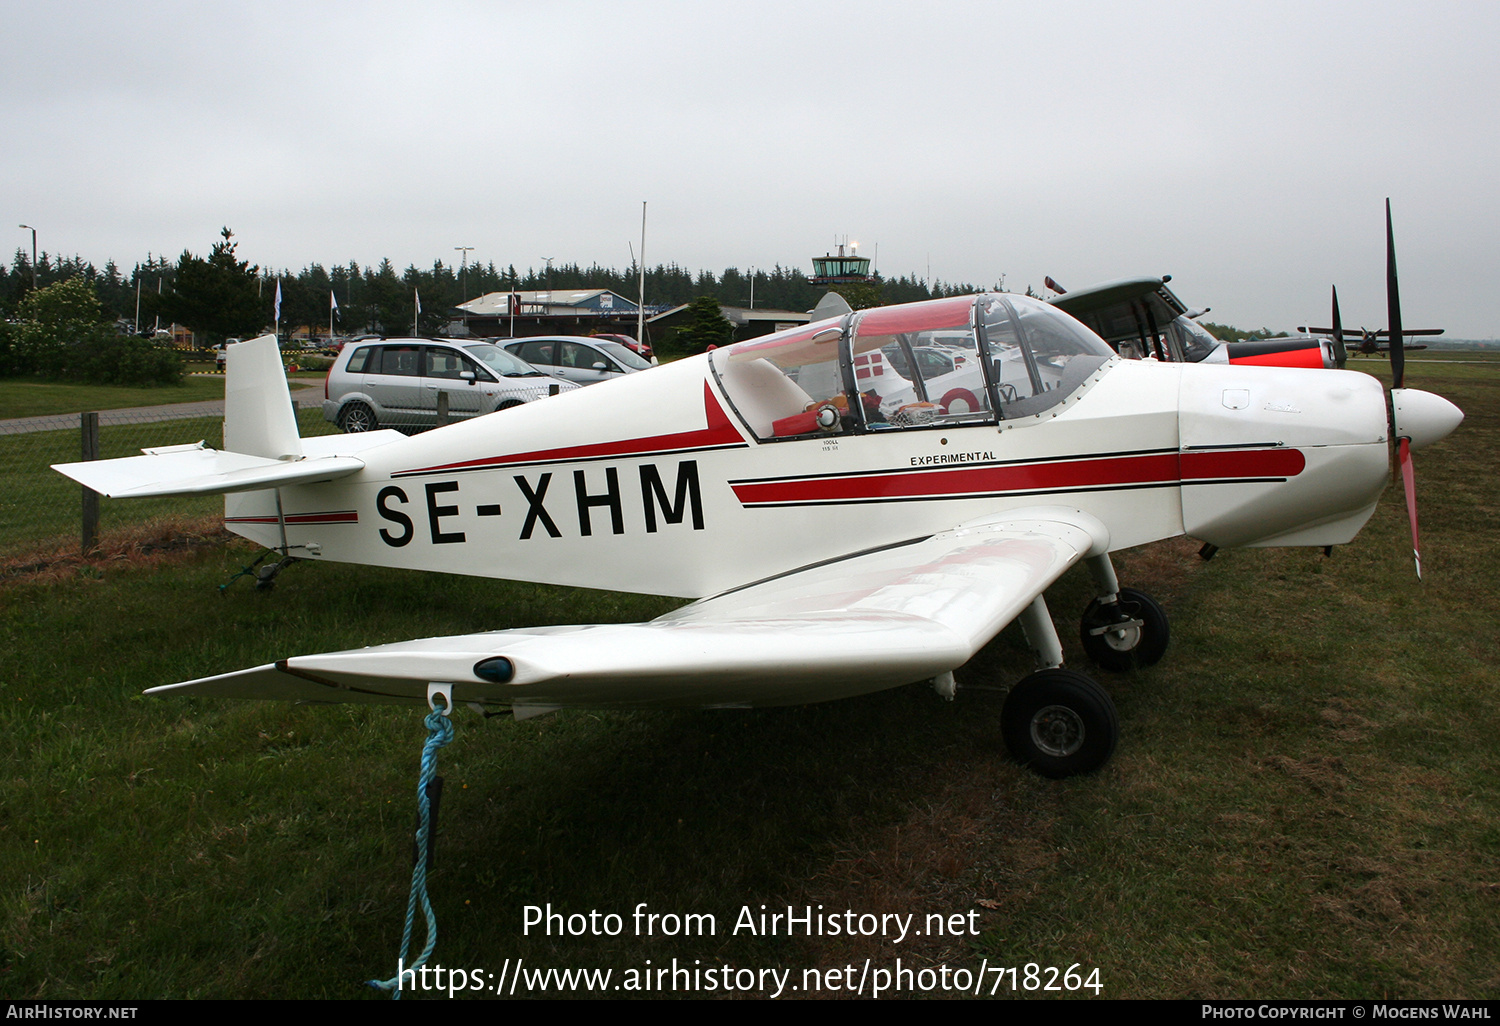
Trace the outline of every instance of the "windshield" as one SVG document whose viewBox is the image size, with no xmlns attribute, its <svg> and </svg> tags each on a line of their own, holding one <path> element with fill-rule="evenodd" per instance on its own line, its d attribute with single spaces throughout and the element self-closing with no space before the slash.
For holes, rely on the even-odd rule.
<svg viewBox="0 0 1500 1026">
<path fill-rule="evenodd" d="M 498 374 L 505 377 L 546 376 L 521 359 L 494 345 L 485 343 L 466 346 L 466 350 L 494 370 Z"/>
<path fill-rule="evenodd" d="M 595 339 L 591 343 L 626 367 L 636 370 L 643 370 L 651 367 L 650 363 L 625 346 L 617 342 Z"/>
</svg>

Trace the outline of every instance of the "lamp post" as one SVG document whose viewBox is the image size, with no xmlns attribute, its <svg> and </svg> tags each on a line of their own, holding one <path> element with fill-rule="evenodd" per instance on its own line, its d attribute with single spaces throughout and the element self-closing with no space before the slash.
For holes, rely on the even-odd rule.
<svg viewBox="0 0 1500 1026">
<path fill-rule="evenodd" d="M 453 247 L 457 251 L 461 251 L 462 255 L 461 262 L 461 282 L 462 302 L 467 303 L 466 272 L 467 253 L 475 248 L 474 247 L 466 246 Z M 468 312 L 465 308 L 464 315 L 464 320 L 465 332 L 467 335 L 468 317 Z"/>
<path fill-rule="evenodd" d="M 22 224 L 18 226 L 25 230 L 29 230 L 32 235 L 32 257 L 31 266 L 33 282 L 33 289 L 37 289 L 38 283 L 37 258 L 37 247 L 36 228 Z"/>
</svg>

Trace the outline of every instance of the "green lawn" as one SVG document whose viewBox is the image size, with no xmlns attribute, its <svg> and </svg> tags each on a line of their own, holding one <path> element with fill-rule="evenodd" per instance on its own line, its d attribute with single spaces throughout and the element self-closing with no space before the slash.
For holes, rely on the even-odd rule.
<svg viewBox="0 0 1500 1026">
<path fill-rule="evenodd" d="M 1500 367 L 1413 366 L 1408 380 L 1458 401 L 1468 420 L 1449 440 L 1416 454 L 1427 579 L 1416 583 L 1398 485 L 1357 540 L 1326 557 L 1318 550 L 1225 550 L 1205 564 L 1184 540 L 1120 554 L 1121 582 L 1155 593 L 1172 617 L 1172 645 L 1158 667 L 1125 676 L 1097 673 L 1120 707 L 1121 746 L 1099 774 L 1049 782 L 1009 762 L 999 737 L 1000 694 L 970 689 L 948 704 L 920 685 L 827 705 L 769 711 L 564 713 L 519 723 L 459 713 L 456 741 L 438 757 L 446 782 L 432 894 L 441 932 L 434 963 L 499 975 L 507 958 L 537 969 L 681 967 L 755 969 L 854 969 L 1017 967 L 1098 968 L 1105 998 L 1500 998 L 1500 593 L 1488 575 L 1500 557 Z M 271 592 L 218 587 L 256 554 L 236 544 L 161 567 L 108 559 L 66 575 L 0 581 L 0 843 L 0 980 L 8 998 L 372 998 L 360 981 L 393 973 L 409 882 L 415 778 L 424 731 L 417 710 L 145 698 L 144 688 L 314 652 L 428 636 L 525 625 L 646 619 L 673 606 L 671 600 L 322 563 L 292 566 Z M 743 907 L 976 916 L 974 937 L 758 936 L 731 930 Z M 550 905 L 555 912 L 621 914 L 621 936 L 525 934 L 525 907 Z M 1029 669 L 1023 643 L 1010 627 L 960 677 L 968 683 L 1008 685 Z M 1072 665 L 1084 668 L 1075 625 L 1091 589 L 1076 567 L 1048 593 Z M 641 902 L 649 912 L 714 914 L 715 937 L 634 936 L 631 914 Z"/>
<path fill-rule="evenodd" d="M 0 379 L 0 419 L 106 410 L 218 399 L 224 398 L 223 376 L 188 376 L 179 386 L 136 387 L 132 386 L 95 386 L 37 382 L 13 379 Z"/>
</svg>

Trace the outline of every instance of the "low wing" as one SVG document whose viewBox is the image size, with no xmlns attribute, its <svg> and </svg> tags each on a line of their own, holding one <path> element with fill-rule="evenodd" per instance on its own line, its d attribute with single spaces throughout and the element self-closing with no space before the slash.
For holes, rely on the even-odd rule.
<svg viewBox="0 0 1500 1026">
<path fill-rule="evenodd" d="M 150 693 L 329 702 L 424 701 L 428 682 L 452 683 L 454 701 L 509 705 L 519 714 L 561 707 L 728 707 L 797 704 L 862 694 L 936 676 L 959 667 L 1081 557 L 1106 551 L 1109 538 L 1103 525 L 1080 510 L 1042 507 L 974 522 L 940 534 L 819 564 L 699 601 L 648 623 L 519 629 L 412 641 L 341 652 L 298 657 L 238 672 L 152 689 Z"/>
</svg>

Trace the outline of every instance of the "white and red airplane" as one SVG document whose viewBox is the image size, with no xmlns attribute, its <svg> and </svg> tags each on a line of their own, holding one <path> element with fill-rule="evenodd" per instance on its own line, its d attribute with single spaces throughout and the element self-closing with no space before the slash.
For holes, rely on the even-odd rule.
<svg viewBox="0 0 1500 1026">
<path fill-rule="evenodd" d="M 1184 534 L 1221 547 L 1348 543 L 1371 515 L 1385 485 L 1392 438 L 1420 447 L 1450 434 L 1463 414 L 1440 396 L 1398 387 L 1390 397 L 1365 373 L 1124 360 L 1074 318 L 1045 303 L 1010 294 L 985 294 L 849 313 L 410 438 L 391 431 L 300 439 L 273 337 L 230 347 L 224 449 L 180 445 L 125 459 L 59 466 L 61 472 L 108 496 L 225 492 L 229 529 L 295 559 L 333 560 L 693 598 L 693 603 L 648 623 L 510 629 L 306 656 L 160 688 L 153 693 L 338 702 L 420 702 L 445 689 L 451 701 L 508 708 L 519 718 L 565 707 L 750 707 L 825 701 L 929 679 L 951 699 L 954 670 L 1018 617 L 1040 668 L 1010 689 L 1001 720 L 1011 751 L 1046 775 L 1063 776 L 1099 767 L 1116 746 L 1116 711 L 1106 691 L 1068 667 L 1043 592 L 1076 561 L 1089 566 L 1097 593 L 1081 622 L 1085 652 L 1108 669 L 1155 662 L 1168 644 L 1167 617 L 1147 595 L 1119 587 L 1109 553 Z M 928 389 L 915 350 L 964 332 L 974 339 L 973 381 Z"/>
</svg>

